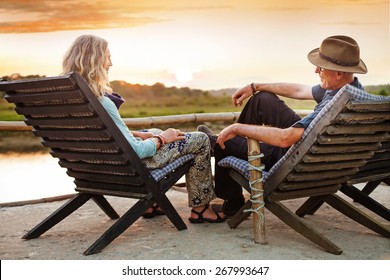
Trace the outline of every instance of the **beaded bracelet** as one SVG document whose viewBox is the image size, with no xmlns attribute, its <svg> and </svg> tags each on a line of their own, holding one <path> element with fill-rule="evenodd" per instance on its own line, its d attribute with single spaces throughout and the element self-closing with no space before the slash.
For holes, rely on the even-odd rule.
<svg viewBox="0 0 390 280">
<path fill-rule="evenodd" d="M 162 137 L 159 135 L 155 135 L 152 137 L 158 139 L 159 145 L 160 143 L 160 147 L 164 145 L 164 141 Z"/>
<path fill-rule="evenodd" d="M 167 142 L 166 138 L 161 134 L 157 135 L 161 140 L 163 142 L 164 146 Z"/>
</svg>

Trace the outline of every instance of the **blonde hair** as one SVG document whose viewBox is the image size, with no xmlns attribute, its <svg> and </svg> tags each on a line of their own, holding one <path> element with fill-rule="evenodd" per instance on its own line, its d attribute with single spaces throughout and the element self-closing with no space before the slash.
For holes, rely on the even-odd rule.
<svg viewBox="0 0 390 280">
<path fill-rule="evenodd" d="M 107 71 L 104 68 L 104 64 L 106 60 L 106 52 L 108 45 L 107 41 L 99 37 L 92 35 L 83 35 L 76 38 L 76 39 L 64 56 L 63 61 L 63 73 L 78 72 L 83 77 L 97 97 L 103 96 L 106 93 L 111 93 L 112 89 L 109 84 Z"/>
</svg>

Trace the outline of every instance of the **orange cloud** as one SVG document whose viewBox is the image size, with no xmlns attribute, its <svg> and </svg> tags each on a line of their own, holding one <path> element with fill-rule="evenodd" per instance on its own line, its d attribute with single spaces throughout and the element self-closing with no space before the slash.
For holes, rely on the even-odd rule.
<svg viewBox="0 0 390 280">
<path fill-rule="evenodd" d="M 35 1 L 9 1 L 3 1 L 0 9 L 0 18 L 4 18 L 1 14 L 7 15 L 8 21 L 0 21 L 0 33 L 22 33 L 45 32 L 82 29 L 95 29 L 114 28 L 133 27 L 139 25 L 147 24 L 159 20 L 150 17 L 140 16 L 139 13 L 143 11 L 141 8 L 118 5 L 120 1 L 76 1 L 72 0 L 60 1 L 45 1 L 41 0 Z M 25 18 L 28 14 L 28 20 Z"/>
<path fill-rule="evenodd" d="M 89 18 L 85 16 L 81 19 L 77 20 L 72 18 L 49 18 L 42 20 L 42 19 L 31 21 L 10 22 L 6 23 L 0 23 L 0 33 L 23 33 L 46 32 L 69 30 L 94 29 L 117 28 L 134 27 L 134 26 L 147 24 L 152 22 L 156 22 L 156 20 L 145 18 L 129 18 L 125 17 L 115 21 L 98 18 L 93 17 Z"/>
<path fill-rule="evenodd" d="M 208 0 L 187 1 L 177 0 L 145 0 L 141 1 L 129 0 L 112 0 L 108 1 L 98 0 L 26 0 L 1 0 L 0 9 L 0 33 L 26 33 L 89 29 L 126 28 L 139 26 L 163 21 L 174 20 L 166 17 L 169 12 L 194 12 L 204 10 L 214 10 L 244 8 L 254 11 L 259 10 L 263 11 L 292 13 L 309 11 L 319 7 L 342 7 L 352 5 L 366 6 L 370 5 L 389 4 L 384 0 L 314 0 L 309 2 L 305 0 L 276 0 L 272 1 L 244 0 L 231 1 L 219 0 L 212 1 Z"/>
<path fill-rule="evenodd" d="M 141 1 L 141 4 L 133 3 L 136 1 L 113 0 L 109 1 L 67 0 L 62 1 L 54 0 L 37 0 L 33 1 L 17 0 L 2 0 L 0 11 L 0 33 L 23 33 L 46 32 L 69 30 L 92 29 L 121 28 L 133 27 L 162 21 L 161 19 L 150 16 L 145 16 L 146 14 L 160 11 L 217 9 L 226 8 L 226 6 L 221 6 L 193 5 L 189 6 L 185 5 L 179 1 L 175 3 L 171 2 L 167 4 L 163 1 Z"/>
</svg>

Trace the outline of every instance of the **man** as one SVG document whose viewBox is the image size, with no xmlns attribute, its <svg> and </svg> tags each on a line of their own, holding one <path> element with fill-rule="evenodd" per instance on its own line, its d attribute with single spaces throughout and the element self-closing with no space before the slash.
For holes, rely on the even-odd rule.
<svg viewBox="0 0 390 280">
<path fill-rule="evenodd" d="M 215 192 L 218 197 L 224 199 L 224 203 L 222 209 L 227 216 L 232 215 L 244 205 L 244 199 L 241 186 L 228 176 L 228 169 L 218 166 L 218 162 L 223 158 L 230 155 L 247 160 L 247 142 L 246 137 L 255 139 L 261 142 L 261 151 L 264 155 L 262 162 L 265 166 L 265 170 L 269 170 L 287 151 L 289 147 L 299 141 L 308 125 L 320 111 L 344 85 L 350 84 L 360 89 L 364 89 L 353 73 L 359 73 L 363 74 L 367 72 L 367 67 L 360 58 L 359 46 L 355 40 L 346 36 L 332 36 L 325 39 L 319 48 L 312 50 L 308 55 L 308 60 L 316 66 L 315 72 L 319 75 L 321 81 L 319 85 L 311 87 L 306 85 L 289 83 L 273 83 L 269 84 L 259 83 L 253 83 L 237 90 L 232 96 L 232 101 L 235 106 L 241 105 L 246 98 L 250 98 L 241 113 L 238 122 L 223 129 L 219 134 L 217 139 L 207 127 L 201 125 L 198 129 L 208 134 L 212 145 L 216 142 L 214 149 L 215 161 Z M 318 104 L 312 113 L 302 119 L 277 96 L 306 100 L 314 99 Z"/>
</svg>

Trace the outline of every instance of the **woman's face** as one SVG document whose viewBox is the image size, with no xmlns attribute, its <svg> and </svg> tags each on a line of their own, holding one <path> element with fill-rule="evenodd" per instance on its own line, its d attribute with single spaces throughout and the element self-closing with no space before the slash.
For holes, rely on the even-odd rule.
<svg viewBox="0 0 390 280">
<path fill-rule="evenodd" d="M 110 67 L 113 65 L 111 60 L 111 56 L 109 48 L 107 46 L 105 53 L 105 61 L 103 65 L 103 68 L 108 72 Z"/>
</svg>

